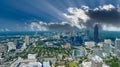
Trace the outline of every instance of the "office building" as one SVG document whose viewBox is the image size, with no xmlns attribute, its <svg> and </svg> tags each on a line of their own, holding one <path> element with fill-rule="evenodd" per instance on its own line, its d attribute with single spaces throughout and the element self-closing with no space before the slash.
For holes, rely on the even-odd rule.
<svg viewBox="0 0 120 67">
<path fill-rule="evenodd" d="M 50 62 L 48 61 L 44 61 L 43 63 L 43 67 L 50 67 Z"/>
<path fill-rule="evenodd" d="M 30 44 L 30 40 L 29 36 L 25 36 L 25 41 L 26 45 L 29 45 Z"/>
<path fill-rule="evenodd" d="M 106 53 L 110 53 L 110 49 L 111 49 L 109 44 L 104 44 L 103 47 L 103 51 Z"/>
<path fill-rule="evenodd" d="M 91 48 L 95 46 L 95 42 L 91 41 L 87 41 L 89 42 L 85 42 L 85 46 L 88 48 Z"/>
<path fill-rule="evenodd" d="M 94 40 L 97 44 L 99 41 L 99 29 L 98 24 L 95 24 L 94 29 Z"/>
<path fill-rule="evenodd" d="M 87 55 L 87 51 L 84 49 L 76 49 L 74 50 L 73 51 L 73 57 L 82 57 Z"/>
<path fill-rule="evenodd" d="M 102 67 L 103 63 L 103 62 L 102 58 L 96 55 L 94 57 L 93 55 L 91 62 L 92 60 L 92 64 L 91 67 Z"/>
<path fill-rule="evenodd" d="M 91 67 L 92 64 L 91 61 L 89 62 L 82 62 L 82 67 Z"/>
<path fill-rule="evenodd" d="M 36 54 L 28 54 L 28 59 L 36 59 Z"/>
<path fill-rule="evenodd" d="M 13 42 L 9 42 L 7 43 L 8 47 L 8 51 L 12 50 L 13 48 L 15 51 L 16 47 L 15 44 Z"/>
<path fill-rule="evenodd" d="M 4 52 L 5 48 L 5 46 L 1 44 L 0 45 L 0 53 Z"/>
<path fill-rule="evenodd" d="M 116 49 L 120 49 L 120 39 L 116 38 L 115 43 L 115 47 Z"/>
<path fill-rule="evenodd" d="M 111 39 L 106 39 L 105 38 L 104 43 L 107 44 L 111 45 L 112 43 Z"/>
</svg>

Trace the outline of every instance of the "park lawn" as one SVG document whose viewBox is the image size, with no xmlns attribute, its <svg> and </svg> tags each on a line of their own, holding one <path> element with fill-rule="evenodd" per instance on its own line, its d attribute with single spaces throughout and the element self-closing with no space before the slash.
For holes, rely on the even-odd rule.
<svg viewBox="0 0 120 67">
<path fill-rule="evenodd" d="M 73 62 L 69 62 L 69 67 L 78 67 L 76 63 Z"/>
</svg>

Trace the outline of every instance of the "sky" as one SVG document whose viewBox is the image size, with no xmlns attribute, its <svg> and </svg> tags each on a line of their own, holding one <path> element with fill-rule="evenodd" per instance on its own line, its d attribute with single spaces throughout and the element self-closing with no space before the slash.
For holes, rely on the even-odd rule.
<svg viewBox="0 0 120 67">
<path fill-rule="evenodd" d="M 101 25 L 100 26 L 101 30 L 110 31 L 120 31 L 120 25 L 119 27 L 120 21 L 120 0 L 0 0 L 0 31 L 42 31 L 55 30 L 59 31 L 60 30 L 74 30 L 89 29 L 93 29 L 93 27 L 96 23 Z"/>
</svg>

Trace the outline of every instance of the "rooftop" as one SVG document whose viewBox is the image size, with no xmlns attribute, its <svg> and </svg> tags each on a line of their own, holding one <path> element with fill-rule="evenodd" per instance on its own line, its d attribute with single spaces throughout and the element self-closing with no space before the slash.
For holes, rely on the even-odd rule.
<svg viewBox="0 0 120 67">
<path fill-rule="evenodd" d="M 100 56 L 94 55 L 96 56 L 92 57 L 92 60 L 96 62 L 103 62 L 102 58 L 98 57 Z"/>
</svg>

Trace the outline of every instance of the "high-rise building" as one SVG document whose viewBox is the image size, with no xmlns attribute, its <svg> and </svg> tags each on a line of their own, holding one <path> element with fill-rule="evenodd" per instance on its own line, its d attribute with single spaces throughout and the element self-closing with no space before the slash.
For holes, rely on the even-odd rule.
<svg viewBox="0 0 120 67">
<path fill-rule="evenodd" d="M 94 40 L 97 44 L 99 41 L 99 29 L 98 24 L 95 24 L 94 29 Z"/>
<path fill-rule="evenodd" d="M 20 49 L 21 47 L 21 45 L 19 41 L 17 40 L 15 40 L 14 43 L 16 47 L 16 49 Z"/>
<path fill-rule="evenodd" d="M 115 47 L 116 49 L 120 49 L 120 39 L 116 38 L 115 43 Z"/>
<path fill-rule="evenodd" d="M 3 53 L 5 50 L 5 46 L 1 44 L 0 45 L 0 53 Z"/>
<path fill-rule="evenodd" d="M 116 38 L 115 42 L 115 46 L 117 57 L 120 58 L 120 39 Z"/>
<path fill-rule="evenodd" d="M 112 44 L 111 46 L 112 42 L 110 39 L 106 39 L 104 40 L 103 49 L 105 55 L 106 53 L 106 56 L 110 56 L 110 54 L 112 50 Z"/>
<path fill-rule="evenodd" d="M 103 48 L 104 53 L 106 56 L 110 56 L 110 53 L 111 49 L 110 44 L 108 44 L 104 43 Z"/>
<path fill-rule="evenodd" d="M 25 36 L 25 41 L 26 45 L 29 45 L 30 44 L 30 40 L 29 36 Z"/>
</svg>

